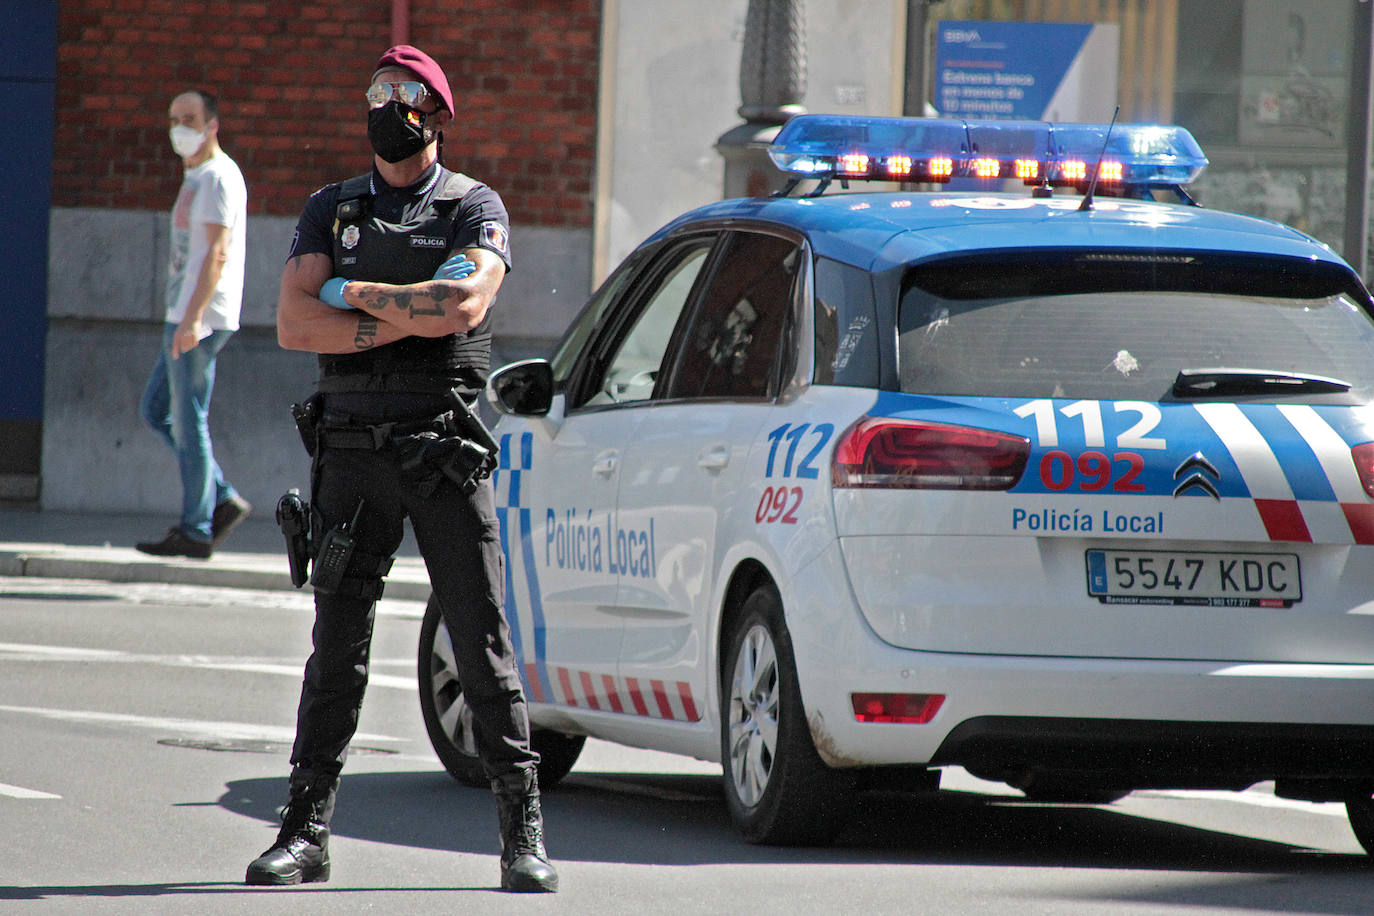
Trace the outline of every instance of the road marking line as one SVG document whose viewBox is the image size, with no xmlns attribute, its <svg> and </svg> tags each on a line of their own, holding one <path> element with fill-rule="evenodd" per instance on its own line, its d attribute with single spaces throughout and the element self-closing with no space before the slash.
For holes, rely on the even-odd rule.
<svg viewBox="0 0 1374 916">
<path fill-rule="evenodd" d="M 46 658 L 55 658 L 66 657 L 72 659 L 80 659 L 119 658 L 127 654 L 114 650 L 91 649 L 72 647 L 49 646 L 28 644 L 0 643 L 0 652 L 11 654 L 39 656 Z"/>
<path fill-rule="evenodd" d="M 21 799 L 51 799 L 60 800 L 62 796 L 36 790 L 0 783 L 0 795 Z"/>
<path fill-rule="evenodd" d="M 0 642 L 0 658 L 13 661 L 101 661 L 123 663 L 138 663 L 177 667 L 244 672 L 287 676 L 299 679 L 303 674 L 304 662 L 281 663 L 242 658 L 183 655 L 159 655 L 128 653 L 122 651 Z M 399 689 L 417 693 L 419 687 L 417 678 L 398 675 L 379 674 L 374 671 L 369 678 L 369 687 Z M 374 669 L 379 665 L 414 665 L 414 659 L 396 660 L 381 659 L 371 662 Z"/>
<path fill-rule="evenodd" d="M 201 661 L 186 663 L 186 667 L 254 673 L 283 675 L 298 678 L 302 677 L 303 665 L 287 665 L 252 662 L 224 662 Z M 418 692 L 418 678 L 381 674 L 370 671 L 368 681 L 369 688 L 395 688 L 413 692 Z M 164 664 L 177 664 L 174 662 L 156 662 Z"/>
<path fill-rule="evenodd" d="M 61 721 L 126 726 L 232 740 L 265 740 L 291 743 L 295 737 L 295 726 L 288 727 L 217 721 L 192 720 L 167 717 L 153 717 L 121 713 L 0 705 L 0 711 L 41 717 Z M 354 740 L 374 742 L 385 741 L 401 742 L 408 739 L 392 736 L 358 733 Z"/>
</svg>

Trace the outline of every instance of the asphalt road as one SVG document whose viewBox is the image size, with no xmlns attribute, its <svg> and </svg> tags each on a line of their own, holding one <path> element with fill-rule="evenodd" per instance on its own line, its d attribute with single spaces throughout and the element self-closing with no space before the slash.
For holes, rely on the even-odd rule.
<svg viewBox="0 0 1374 916">
<path fill-rule="evenodd" d="M 1104 807 L 1032 804 L 1008 788 L 948 771 L 941 793 L 866 796 L 836 845 L 816 850 L 749 846 L 733 835 L 722 802 L 718 767 L 696 761 L 592 741 L 568 780 L 545 796 L 546 834 L 565 889 L 555 896 L 513 896 L 498 892 L 496 817 L 488 793 L 462 787 L 444 775 L 425 738 L 415 694 L 415 648 L 421 604 L 383 600 L 374 641 L 374 674 L 334 819 L 332 881 L 298 888 L 247 888 L 240 883 L 246 863 L 272 843 L 284 792 L 295 705 L 312 620 L 303 594 L 0 577 L 0 910 L 22 912 L 252 913 L 451 912 L 644 914 L 833 913 L 1349 914 L 1374 912 L 1374 874 L 1337 805 L 1290 804 L 1261 787 L 1246 793 L 1139 793 Z"/>
</svg>

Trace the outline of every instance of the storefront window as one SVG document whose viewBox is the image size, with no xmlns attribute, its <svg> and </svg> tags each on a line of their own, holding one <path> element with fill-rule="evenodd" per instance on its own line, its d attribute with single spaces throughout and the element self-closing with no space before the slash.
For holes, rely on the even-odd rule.
<svg viewBox="0 0 1374 916">
<path fill-rule="evenodd" d="M 1363 145 L 1350 135 L 1353 57 L 1369 14 L 1352 0 L 969 0 L 948 0 L 930 5 L 933 39 L 940 20 L 971 20 L 1115 24 L 1119 29 L 1116 101 L 1122 121 L 1177 123 L 1191 130 L 1211 162 L 1192 192 L 1203 205 L 1277 220 L 1308 233 L 1344 254 L 1359 269 L 1364 258 L 1343 251 L 1364 214 L 1348 208 L 1346 188 L 1349 156 L 1363 154 Z M 1356 89 L 1355 106 L 1369 104 L 1364 92 Z"/>
</svg>

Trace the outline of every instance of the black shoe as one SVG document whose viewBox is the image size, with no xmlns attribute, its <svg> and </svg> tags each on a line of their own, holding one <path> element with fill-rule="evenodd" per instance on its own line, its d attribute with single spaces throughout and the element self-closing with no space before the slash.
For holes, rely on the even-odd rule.
<svg viewBox="0 0 1374 916">
<path fill-rule="evenodd" d="M 527 773 L 517 772 L 492 780 L 492 785 L 497 801 L 502 849 L 500 861 L 502 890 L 518 892 L 557 892 L 558 876 L 545 851 L 542 834 L 543 825 L 540 807 L 540 798 L 535 772 L 532 768 Z"/>
<path fill-rule="evenodd" d="M 249 885 L 290 885 L 327 881 L 331 875 L 328 851 L 329 828 L 323 814 L 321 805 L 293 801 L 283 813 L 283 825 L 274 844 L 248 866 L 244 882 Z"/>
<path fill-rule="evenodd" d="M 212 556 L 213 547 L 212 543 L 196 541 L 188 536 L 178 527 L 171 527 L 163 540 L 156 542 L 140 542 L 135 545 L 136 549 L 146 554 L 167 557 L 186 557 L 194 559 L 208 559 Z"/>
<path fill-rule="evenodd" d="M 252 506 L 247 501 L 236 495 L 230 497 L 216 506 L 213 512 L 211 523 L 212 537 L 212 546 L 216 547 L 243 521 L 251 514 Z"/>
</svg>

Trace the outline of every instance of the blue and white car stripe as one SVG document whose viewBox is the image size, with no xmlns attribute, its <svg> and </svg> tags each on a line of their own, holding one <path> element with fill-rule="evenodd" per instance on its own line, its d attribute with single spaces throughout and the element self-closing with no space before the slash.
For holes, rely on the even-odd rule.
<svg viewBox="0 0 1374 916">
<path fill-rule="evenodd" d="M 1374 440 L 1374 426 L 1362 408 L 1336 405 L 1319 406 L 1238 403 L 1148 404 L 1144 402 L 906 395 L 882 392 L 870 415 L 955 424 L 1027 435 L 1033 445 L 1026 471 L 1010 493 L 1037 498 L 1024 504 L 1027 517 L 1047 511 L 1087 511 L 1093 504 L 1121 511 L 1160 513 L 1158 529 L 1138 532 L 1175 535 L 1209 526 L 1207 513 L 1193 501 L 1208 499 L 1208 487 L 1179 488 L 1177 475 L 1191 455 L 1201 454 L 1210 470 L 1207 476 L 1214 498 L 1228 504 L 1232 523 L 1251 526 L 1249 536 L 1275 541 L 1374 544 L 1374 501 L 1366 492 L 1352 459 L 1352 447 Z M 1075 466 L 1088 455 L 1088 468 L 1113 467 L 1110 482 L 1075 477 Z M 1080 532 L 1080 528 L 1013 527 L 1013 532 Z M 1058 506 L 1059 499 L 1077 499 L 1068 507 Z M 1129 463 L 1138 471 L 1122 479 Z M 988 530 L 975 523 L 965 531 Z"/>
<path fill-rule="evenodd" d="M 529 507 L 522 505 L 521 488 L 521 472 L 530 470 L 533 462 L 533 435 L 529 431 L 520 434 L 518 455 L 512 458 L 512 434 L 503 435 L 500 441 L 501 455 L 499 464 L 506 487 L 503 499 L 498 488 L 497 512 L 501 527 L 501 545 L 507 559 L 505 608 L 512 635 L 512 641 L 533 700 L 539 702 L 553 694 L 546 666 L 546 629 L 537 571 L 533 554 L 532 518 Z M 532 659 L 525 651 L 521 638 L 520 605 L 516 597 L 514 564 L 517 556 L 524 571 L 525 584 L 529 595 L 529 613 L 534 654 Z M 512 521 L 518 523 L 517 535 L 520 546 L 518 554 L 511 550 Z M 510 510 L 516 510 L 513 518 Z"/>
<path fill-rule="evenodd" d="M 514 492 L 518 492 L 519 470 L 512 470 L 510 462 L 510 433 L 500 438 L 498 465 L 492 474 L 493 488 L 496 494 L 496 512 L 499 524 L 499 535 L 503 556 L 509 558 L 510 554 L 508 537 L 507 506 L 509 501 L 500 498 L 501 488 L 503 483 Z M 513 594 L 513 569 L 508 559 L 504 566 L 504 606 L 511 634 L 513 648 L 517 657 L 523 657 L 521 627 Z"/>
</svg>

